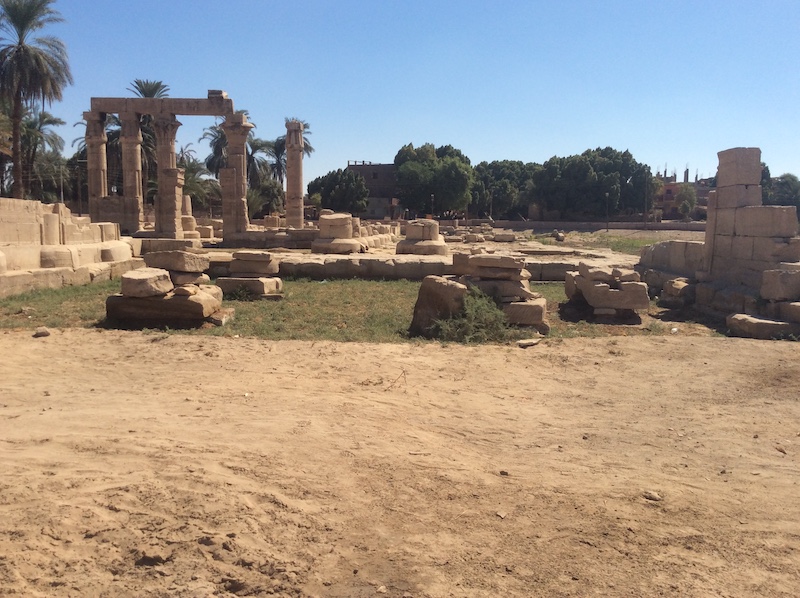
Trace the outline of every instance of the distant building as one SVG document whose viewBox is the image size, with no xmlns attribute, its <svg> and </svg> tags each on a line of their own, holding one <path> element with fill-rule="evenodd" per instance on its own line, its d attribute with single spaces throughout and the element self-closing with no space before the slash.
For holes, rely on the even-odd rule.
<svg viewBox="0 0 800 598">
<path fill-rule="evenodd" d="M 678 192 L 683 184 L 689 184 L 694 188 L 697 199 L 697 207 L 703 207 L 707 206 L 709 192 L 712 190 L 713 178 L 698 179 L 696 175 L 694 182 L 689 182 L 689 171 L 687 168 L 684 172 L 683 182 L 677 182 L 677 175 L 673 172 L 672 176 L 666 176 L 666 169 L 663 176 L 660 172 L 656 174 L 656 178 L 662 182 L 662 189 L 659 195 L 654 198 L 653 205 L 653 210 L 661 210 L 663 219 L 678 219 L 682 217 L 679 211 L 679 203 L 677 199 Z"/>
<path fill-rule="evenodd" d="M 398 218 L 402 212 L 397 197 L 396 174 L 396 166 L 392 164 L 375 164 L 365 161 L 348 161 L 347 169 L 362 175 L 369 191 L 367 210 L 361 216 L 370 219 Z"/>
</svg>

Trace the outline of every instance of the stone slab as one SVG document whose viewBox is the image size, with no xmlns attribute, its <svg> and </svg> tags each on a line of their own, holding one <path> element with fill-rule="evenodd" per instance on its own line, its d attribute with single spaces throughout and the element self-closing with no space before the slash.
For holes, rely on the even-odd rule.
<svg viewBox="0 0 800 598">
<path fill-rule="evenodd" d="M 158 296 L 162 296 L 171 291 L 174 287 L 167 270 L 157 268 L 147 267 L 129 271 L 122 275 L 121 280 L 121 292 L 123 296 L 139 298 Z"/>
<path fill-rule="evenodd" d="M 208 255 L 177 250 L 175 251 L 163 251 L 147 253 L 143 257 L 148 267 L 183 272 L 190 272 L 201 273 L 209 269 L 210 261 Z"/>
<path fill-rule="evenodd" d="M 746 314 L 732 314 L 726 318 L 726 324 L 732 335 L 765 340 L 800 337 L 800 324 L 793 322 L 789 322 L 764 318 Z"/>
</svg>

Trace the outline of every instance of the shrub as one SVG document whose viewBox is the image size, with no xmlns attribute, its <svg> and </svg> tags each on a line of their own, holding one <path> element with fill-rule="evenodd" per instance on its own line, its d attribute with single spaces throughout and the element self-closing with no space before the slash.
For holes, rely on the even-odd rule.
<svg viewBox="0 0 800 598">
<path fill-rule="evenodd" d="M 492 299 L 473 286 L 468 292 L 464 299 L 464 306 L 463 310 L 451 318 L 434 321 L 433 336 L 441 341 L 467 343 L 505 342 L 509 337 L 510 331 L 506 323 L 506 316 Z"/>
</svg>

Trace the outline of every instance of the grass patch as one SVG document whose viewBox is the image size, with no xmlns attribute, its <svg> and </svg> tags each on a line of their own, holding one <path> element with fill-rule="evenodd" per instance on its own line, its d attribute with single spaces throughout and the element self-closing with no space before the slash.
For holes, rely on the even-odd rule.
<svg viewBox="0 0 800 598">
<path fill-rule="evenodd" d="M 596 247 L 601 247 L 610 249 L 616 252 L 634 255 L 640 255 L 642 247 L 657 243 L 659 240 L 655 238 L 643 238 L 622 236 L 607 234 L 598 234 L 591 242 Z"/>
</svg>

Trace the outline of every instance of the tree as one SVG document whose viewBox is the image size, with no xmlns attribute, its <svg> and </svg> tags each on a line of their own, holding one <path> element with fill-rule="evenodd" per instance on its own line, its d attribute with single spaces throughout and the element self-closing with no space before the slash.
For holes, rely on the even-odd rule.
<svg viewBox="0 0 800 598">
<path fill-rule="evenodd" d="M 55 100 L 61 100 L 63 88 L 72 83 L 66 48 L 61 40 L 51 36 L 31 37 L 46 26 L 64 21 L 59 12 L 51 8 L 52 0 L 0 0 L 0 93 L 11 105 L 13 178 L 12 195 L 22 198 L 23 176 L 21 131 L 25 105 L 36 101 L 48 104 Z"/>
<path fill-rule="evenodd" d="M 676 201 L 678 204 L 678 210 L 683 216 L 685 220 L 690 219 L 692 213 L 696 206 L 697 200 L 695 189 L 691 184 L 684 183 L 680 185 L 680 187 L 676 196 Z"/>
<path fill-rule="evenodd" d="M 308 195 L 320 194 L 322 208 L 331 209 L 338 212 L 345 212 L 353 214 L 357 214 L 366 210 L 369 192 L 363 176 L 353 171 L 345 169 L 338 169 L 312 181 L 308 185 Z"/>
<path fill-rule="evenodd" d="M 60 135 L 53 131 L 52 127 L 67 124 L 62 120 L 47 112 L 35 108 L 25 116 L 21 133 L 21 143 L 23 172 L 22 189 L 23 197 L 29 197 L 35 184 L 37 160 L 40 155 L 50 150 L 59 155 L 64 146 L 64 142 Z M 41 178 L 38 185 L 41 187 Z"/>
<path fill-rule="evenodd" d="M 762 204 L 767 205 L 771 204 L 772 184 L 772 180 L 769 167 L 763 162 L 761 163 L 762 169 L 761 182 L 760 182 L 762 190 Z"/>
<path fill-rule="evenodd" d="M 796 206 L 800 207 L 800 179 L 793 174 L 786 173 L 773 180 L 771 200 L 772 205 Z"/>
</svg>

